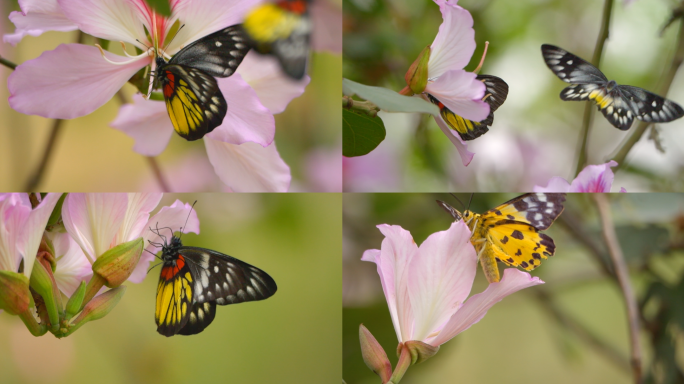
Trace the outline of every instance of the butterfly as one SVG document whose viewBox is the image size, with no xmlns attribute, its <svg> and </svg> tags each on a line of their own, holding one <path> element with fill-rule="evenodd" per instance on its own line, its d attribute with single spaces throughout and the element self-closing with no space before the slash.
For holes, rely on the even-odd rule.
<svg viewBox="0 0 684 384">
<path fill-rule="evenodd" d="M 183 335 L 191 335 L 201 333 L 214 319 L 217 305 L 226 305 L 267 299 L 276 293 L 277 286 L 272 277 L 262 270 L 235 258 L 213 250 L 183 245 L 180 238 L 174 235 L 168 244 L 164 236 L 160 235 L 158 229 L 154 233 L 164 240 L 163 244 L 150 243 L 162 248 L 162 260 L 163 264 L 157 289 L 155 317 L 158 333 L 168 337 L 178 334 Z"/>
<path fill-rule="evenodd" d="M 647 122 L 669 122 L 684 116 L 684 109 L 676 103 L 638 87 L 621 85 L 612 80 L 608 81 L 605 75 L 597 68 L 588 62 L 556 46 L 545 44 L 541 46 L 542 54 L 547 65 L 561 80 L 572 84 L 561 91 L 560 99 L 574 101 L 591 100 L 595 102 L 598 108 L 612 125 L 621 130 L 626 130 L 630 128 L 635 118 Z"/>
<path fill-rule="evenodd" d="M 565 194 L 559 193 L 530 193 L 519 196 L 481 214 L 466 210 L 462 213 L 443 201 L 437 200 L 437 203 L 450 213 L 455 220 L 464 220 L 472 232 L 471 242 L 475 248 L 480 263 L 487 279 L 491 283 L 500 281 L 497 262 L 502 262 L 509 266 L 520 267 L 529 271 L 534 269 L 540 265 L 541 260 L 554 255 L 556 245 L 548 235 L 539 232 L 548 229 L 562 212 L 564 208 Z"/>
<path fill-rule="evenodd" d="M 222 123 L 228 109 L 226 101 L 220 90 L 215 77 L 228 77 L 233 74 L 250 49 L 240 24 L 228 27 L 197 40 L 182 49 L 167 62 L 161 55 L 156 58 L 156 78 L 161 87 L 169 116 L 176 132 L 188 141 L 198 140 Z"/>
<path fill-rule="evenodd" d="M 281 0 L 273 3 L 265 3 L 252 10 L 246 17 L 243 24 L 244 29 L 253 47 L 258 53 L 274 55 L 278 60 L 283 71 L 292 78 L 297 80 L 302 79 L 305 74 L 307 60 L 309 52 L 312 24 L 308 15 L 308 0 Z"/>
<path fill-rule="evenodd" d="M 506 100 L 508 92 L 508 85 L 505 81 L 498 77 L 489 75 L 478 75 L 476 79 L 481 81 L 485 84 L 486 90 L 485 95 L 481 100 L 490 105 L 490 112 L 487 118 L 479 122 L 466 119 L 454 113 L 432 95 L 427 94 L 430 101 L 439 107 L 440 114 L 449 127 L 457 132 L 464 141 L 472 140 L 488 132 L 489 126 L 493 123 L 494 113 Z"/>
</svg>

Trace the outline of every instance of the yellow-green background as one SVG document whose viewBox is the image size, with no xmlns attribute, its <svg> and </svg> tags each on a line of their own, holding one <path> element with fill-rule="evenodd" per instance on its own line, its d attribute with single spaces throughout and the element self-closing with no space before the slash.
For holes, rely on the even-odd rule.
<svg viewBox="0 0 684 384">
<path fill-rule="evenodd" d="M 200 221 L 200 235 L 183 234 L 184 244 L 210 248 L 238 258 L 264 270 L 272 276 L 279 287 L 274 296 L 264 301 L 217 307 L 216 319 L 199 335 L 164 337 L 156 332 L 154 309 L 159 267 L 153 269 L 142 284 L 126 283 L 127 291 L 113 311 L 103 319 L 86 324 L 71 336 L 57 341 L 50 333 L 38 338 L 31 336 L 19 318 L 0 312 L 0 382 L 5 383 L 279 383 L 305 384 L 338 383 L 341 375 L 341 349 L 341 194 L 241 194 L 195 194 L 191 195 L 165 195 L 160 206 L 169 205 L 177 198 L 185 202 L 198 201 L 195 207 Z"/>
<path fill-rule="evenodd" d="M 602 274 L 597 261 L 559 219 L 545 232 L 553 238 L 557 247 L 554 255 L 530 273 L 546 282 L 513 294 L 491 308 L 483 319 L 442 346 L 434 357 L 408 370 L 400 384 L 467 383 L 633 383 L 629 367 L 618 368 L 570 330 L 568 325 L 558 323 L 550 313 L 548 305 L 538 299 L 537 292 L 542 290 L 550 295 L 553 304 L 625 359 L 630 355 L 625 305 L 619 288 L 612 279 Z M 449 229 L 452 217 L 434 202 L 437 198 L 460 208 L 460 204 L 448 194 L 345 194 L 343 204 L 344 229 L 343 278 L 343 375 L 348 384 L 378 384 L 378 378 L 365 366 L 360 354 L 358 327 L 363 323 L 378 340 L 395 367 L 397 340 L 374 263 L 359 261 L 365 249 L 380 249 L 384 237 L 375 226 L 379 224 L 400 225 L 411 233 L 419 246 L 432 233 Z M 608 197 L 637 299 L 643 300 L 648 285 L 657 280 L 670 287 L 681 284 L 684 273 L 684 194 L 613 194 Z M 573 215 L 582 223 L 579 227 L 602 246 L 602 239 L 595 206 L 588 195 L 571 194 L 567 198 L 564 215 Z M 513 194 L 475 194 L 470 206 L 473 211 L 481 213 L 517 196 Z M 653 349 L 646 332 L 641 332 L 644 373 L 650 372 Z M 680 371 L 684 366 L 682 359 L 681 326 L 674 321 L 660 326 L 680 337 L 675 349 Z M 471 295 L 485 290 L 487 283 L 479 267 Z M 684 308 L 684 298 L 680 288 L 679 299 L 672 307 L 673 312 Z M 650 321 L 656 308 L 650 302 L 645 312 Z M 461 200 L 468 205 L 469 194 L 458 194 Z M 654 236 L 640 236 L 643 230 L 653 231 Z M 679 246 L 678 250 L 667 253 L 661 250 Z M 499 263 L 501 274 L 505 265 Z M 660 249 L 649 254 L 644 251 Z"/>
</svg>

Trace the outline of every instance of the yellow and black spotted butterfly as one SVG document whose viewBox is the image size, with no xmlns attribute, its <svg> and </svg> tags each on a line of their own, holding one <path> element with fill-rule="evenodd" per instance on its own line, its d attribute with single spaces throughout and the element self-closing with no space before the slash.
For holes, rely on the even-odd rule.
<svg viewBox="0 0 684 384">
<path fill-rule="evenodd" d="M 310 39 L 312 24 L 308 15 L 308 0 L 281 0 L 276 2 L 262 4 L 250 12 L 244 20 L 243 27 L 254 49 L 261 54 L 271 54 L 277 58 L 284 72 L 293 79 L 302 79 L 305 74 L 307 60 L 309 53 Z"/>
<path fill-rule="evenodd" d="M 500 277 L 497 262 L 502 262 L 510 266 L 521 267 L 529 271 L 534 269 L 540 265 L 541 260 L 553 255 L 555 251 L 555 245 L 551 237 L 539 232 L 550 227 L 564 209 L 565 194 L 559 193 L 529 193 L 515 198 L 481 214 L 466 210 L 462 213 L 443 201 L 437 200 L 438 204 L 451 214 L 455 220 L 463 219 L 472 232 L 471 242 L 475 248 L 480 263 L 487 279 L 491 283 L 500 281 Z"/>
<path fill-rule="evenodd" d="M 588 62 L 573 54 L 553 45 L 545 44 L 541 48 L 543 57 L 547 65 L 561 80 L 572 84 L 561 91 L 560 98 L 566 101 L 573 101 L 592 100 L 610 123 L 620 130 L 626 130 L 630 128 L 635 118 L 647 122 L 669 122 L 684 116 L 684 109 L 676 103 L 638 87 L 621 85 L 612 80 L 608 81 L 605 75 L 597 68 Z"/>
<path fill-rule="evenodd" d="M 192 335 L 202 332 L 214 319 L 217 305 L 225 305 L 262 300 L 272 296 L 278 290 L 275 281 L 264 271 L 240 260 L 213 250 L 197 247 L 183 246 L 180 237 L 172 236 L 169 244 L 157 229 L 154 233 L 164 239 L 164 244 L 153 244 L 162 248 L 162 258 L 163 264 L 157 290 L 155 318 L 159 333 L 168 337 L 178 334 L 183 335 Z"/>
<path fill-rule="evenodd" d="M 464 141 L 472 140 L 482 135 L 488 131 L 494 120 L 494 112 L 505 102 L 508 92 L 508 84 L 499 77 L 488 75 L 478 75 L 477 79 L 481 81 L 485 84 L 486 90 L 485 95 L 482 100 L 489 104 L 490 108 L 490 112 L 487 118 L 479 122 L 469 120 L 457 115 L 443 104 L 436 98 L 428 93 L 427 96 L 432 103 L 438 106 L 440 110 L 440 114 L 449 127 L 457 132 Z"/>
<path fill-rule="evenodd" d="M 177 133 L 182 137 L 190 141 L 200 139 L 222 123 L 228 108 L 227 104 L 214 77 L 228 77 L 233 74 L 250 49 L 241 25 L 234 25 L 204 37 L 183 48 L 167 62 L 160 55 L 156 59 L 156 78 L 161 86 L 170 119 Z"/>
</svg>

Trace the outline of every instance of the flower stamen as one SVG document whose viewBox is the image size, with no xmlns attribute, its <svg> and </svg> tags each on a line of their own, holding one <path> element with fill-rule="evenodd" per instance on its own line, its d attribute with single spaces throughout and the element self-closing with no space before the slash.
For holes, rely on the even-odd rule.
<svg viewBox="0 0 684 384">
<path fill-rule="evenodd" d="M 484 62 L 486 55 L 489 43 L 487 40 L 485 43 L 485 46 L 481 60 L 478 66 L 477 67 L 473 72 L 473 73 L 478 74 Z"/>
<path fill-rule="evenodd" d="M 115 65 L 119 65 L 121 66 L 129 64 L 138 60 L 144 55 L 147 55 L 147 52 L 137 56 L 130 56 L 127 54 L 125 54 L 133 59 L 124 61 L 118 62 L 116 62 L 111 60 L 106 57 L 104 49 L 98 44 L 94 44 L 100 51 L 102 56 L 105 60 L 111 64 Z"/>
</svg>

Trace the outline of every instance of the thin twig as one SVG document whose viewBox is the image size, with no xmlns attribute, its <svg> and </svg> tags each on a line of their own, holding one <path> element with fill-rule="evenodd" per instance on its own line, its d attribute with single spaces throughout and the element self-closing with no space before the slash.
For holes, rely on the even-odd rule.
<svg viewBox="0 0 684 384">
<path fill-rule="evenodd" d="M 603 236 L 613 263 L 615 271 L 625 302 L 627 310 L 629 328 L 631 356 L 630 357 L 635 384 L 639 384 L 643 383 L 641 361 L 642 361 L 641 348 L 639 336 L 639 320 L 638 303 L 630 282 L 628 269 L 619 243 L 617 237 L 612 219 L 609 203 L 606 194 L 592 194 L 597 206 L 601 220 Z"/>
<path fill-rule="evenodd" d="M 163 192 L 169 192 L 171 191 L 168 185 L 168 184 L 163 176 L 160 168 L 157 162 L 156 161 L 155 157 L 146 157 L 161 188 Z"/>
<path fill-rule="evenodd" d="M 680 22 L 680 26 L 677 43 L 677 48 L 669 68 L 663 75 L 660 81 L 660 88 L 656 94 L 667 95 L 673 80 L 679 68 L 684 61 L 684 20 Z M 626 157 L 633 147 L 641 138 L 651 123 L 642 121 L 632 130 L 632 134 L 627 138 L 616 152 L 615 156 L 612 159 L 616 161 L 618 165 L 614 172 L 624 167 Z"/>
<path fill-rule="evenodd" d="M 558 223 L 565 227 L 573 236 L 578 241 L 584 245 L 591 253 L 597 261 L 604 275 L 613 279 L 616 279 L 615 275 L 610 265 L 606 263 L 605 251 L 601 244 L 596 242 L 589 231 L 587 231 L 584 223 L 572 212 L 566 210 L 558 219 Z"/>
<path fill-rule="evenodd" d="M 343 108 L 346 108 L 360 114 L 364 114 L 372 117 L 376 117 L 380 109 L 377 105 L 369 101 L 363 101 L 355 100 L 348 96 L 343 96 L 342 100 L 343 102 Z"/>
<path fill-rule="evenodd" d="M 594 103 L 590 101 L 586 101 L 584 115 L 580 135 L 580 144 L 577 159 L 578 157 L 575 173 L 575 177 L 578 175 L 587 162 L 587 145 L 592 118 L 594 110 Z M 609 29 L 613 4 L 613 0 L 605 0 L 601 25 L 593 56 L 592 60 L 592 64 L 598 68 L 600 63 L 605 42 L 609 36 Z"/>
<path fill-rule="evenodd" d="M 38 167 L 33 174 L 28 180 L 24 189 L 27 192 L 33 192 L 39 184 L 42 178 L 53 151 L 58 136 L 61 131 L 63 120 L 61 119 L 54 119 L 52 129 L 44 150 L 43 155 Z"/>
<path fill-rule="evenodd" d="M 0 56 L 0 64 L 5 66 L 13 70 L 15 70 L 17 66 L 18 65 Z"/>
</svg>

